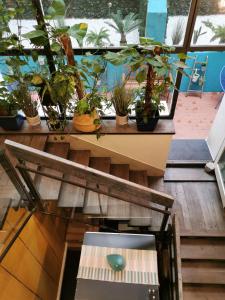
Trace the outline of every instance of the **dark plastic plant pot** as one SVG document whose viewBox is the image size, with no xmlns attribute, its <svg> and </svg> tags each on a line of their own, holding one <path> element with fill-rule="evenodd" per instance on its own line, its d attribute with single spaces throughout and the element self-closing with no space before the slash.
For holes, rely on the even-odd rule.
<svg viewBox="0 0 225 300">
<path fill-rule="evenodd" d="M 0 125 L 3 129 L 8 130 L 20 130 L 24 122 L 24 119 L 22 115 L 18 114 L 17 115 L 11 116 L 0 116 Z"/>
<path fill-rule="evenodd" d="M 156 128 L 159 118 L 159 113 L 157 110 L 154 117 L 149 117 L 145 120 L 143 119 L 143 115 L 139 113 L 136 112 L 136 118 L 137 130 L 140 131 L 152 131 Z"/>
</svg>

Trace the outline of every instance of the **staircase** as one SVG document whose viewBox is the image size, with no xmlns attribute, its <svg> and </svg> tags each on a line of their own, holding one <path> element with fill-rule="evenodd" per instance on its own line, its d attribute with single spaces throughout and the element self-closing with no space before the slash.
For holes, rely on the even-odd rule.
<svg viewBox="0 0 225 300">
<path fill-rule="evenodd" d="M 150 228 L 152 223 L 152 212 L 148 209 L 113 198 L 106 195 L 100 194 L 84 188 L 57 181 L 53 179 L 41 176 L 37 176 L 35 181 L 37 188 L 43 199 L 58 201 L 57 205 L 61 208 L 72 208 L 72 217 L 69 223 L 66 237 L 69 247 L 76 250 L 80 249 L 83 242 L 83 236 L 86 231 L 99 231 L 99 225 L 92 225 L 93 222 L 98 224 L 97 220 L 103 217 L 114 222 L 113 224 L 118 228 L 119 224 L 126 224 L 126 230 L 142 228 Z M 92 157 L 90 150 L 70 150 L 68 143 L 54 143 L 46 142 L 45 149 L 47 153 L 53 154 L 106 173 L 111 174 L 120 178 L 131 181 L 144 186 L 148 186 L 149 178 L 146 171 L 140 171 L 130 170 L 129 164 L 112 164 L 110 157 Z M 82 180 L 68 174 L 63 174 L 53 170 L 50 170 L 51 175 L 62 176 L 66 179 L 79 182 L 77 183 L 86 184 L 85 178 Z M 45 169 L 41 171 L 50 171 Z M 104 190 L 104 186 L 100 187 Z M 76 221 L 78 217 L 79 222 Z"/>
<path fill-rule="evenodd" d="M 124 221 L 128 222 L 129 226 L 134 227 L 151 226 L 151 216 L 152 212 L 149 210 L 127 202 L 121 201 L 106 195 L 96 193 L 90 190 L 75 186 L 49 178 L 38 175 L 35 179 L 36 186 L 41 195 L 42 198 L 47 200 L 58 201 L 58 207 L 68 207 L 72 208 L 77 212 L 82 213 L 89 216 L 98 218 L 105 217 L 110 220 Z M 133 182 L 148 187 L 149 177 L 146 171 L 140 171 L 130 170 L 129 165 L 125 164 L 111 164 L 111 161 L 109 157 L 92 157 L 90 151 L 86 150 L 70 150 L 68 143 L 51 143 L 47 142 L 44 150 L 48 153 L 56 155 L 95 169 Z M 71 175 L 67 174 L 63 174 L 57 171 L 51 170 L 46 168 L 42 168 L 41 171 L 47 172 L 53 175 L 62 177 L 82 184 L 86 184 L 85 179 L 82 180 Z M 104 186 L 100 187 L 104 190 Z"/>
<path fill-rule="evenodd" d="M 183 290 L 184 300 L 192 300 L 196 299 L 200 300 L 207 299 L 220 300 L 225 299 L 225 233 L 224 236 L 199 236 L 193 237 L 185 236 L 181 236 L 181 264 L 182 270 Z"/>
<path fill-rule="evenodd" d="M 47 138 L 34 144 L 30 142 L 24 143 L 34 148 L 24 149 L 22 145 L 9 142 L 6 146 L 14 165 L 17 163 L 15 158 L 20 160 L 19 170 L 31 192 L 30 186 L 34 185 L 36 190 L 35 197 L 41 199 L 44 205 L 43 212 L 70 218 L 66 238 L 71 248 L 75 249 L 79 249 L 82 244 L 83 236 L 86 231 L 98 231 L 100 225 L 117 231 L 121 225 L 123 229 L 135 231 L 144 230 L 158 231 L 166 225 L 173 202 L 173 198 L 162 192 L 158 192 L 154 185 L 158 178 L 149 177 L 145 170 L 141 171 L 131 170 L 129 164 L 119 164 L 111 163 L 110 157 L 94 157 L 89 150 L 74 150 L 70 149 L 70 144 L 65 142 L 49 142 Z M 154 209 L 157 216 L 157 222 L 153 223 L 152 212 Z M 35 151 L 36 149 L 46 152 L 46 156 Z M 29 172 L 29 169 L 32 169 L 37 173 Z M 28 174 L 24 178 L 24 172 Z M 76 185 L 69 184 L 71 182 L 75 183 Z M 65 159 L 61 162 L 60 158 Z M 21 142 L 19 139 L 15 142 Z"/>
</svg>

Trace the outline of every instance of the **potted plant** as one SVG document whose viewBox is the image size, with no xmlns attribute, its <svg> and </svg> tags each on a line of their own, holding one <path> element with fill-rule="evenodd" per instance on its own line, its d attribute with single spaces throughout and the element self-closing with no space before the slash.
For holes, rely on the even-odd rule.
<svg viewBox="0 0 225 300">
<path fill-rule="evenodd" d="M 170 56 L 168 55 L 172 50 L 173 48 L 149 38 L 141 38 L 140 40 L 141 44 L 123 49 L 118 53 L 109 52 L 105 55 L 105 59 L 116 65 L 127 64 L 131 69 L 131 71 L 136 72 L 136 79 L 139 85 L 144 84 L 144 88 L 140 89 L 136 98 L 136 115 L 137 129 L 141 131 L 152 131 L 157 124 L 160 111 L 163 110 L 163 106 L 161 102 L 161 96 L 167 88 L 174 87 L 174 85 L 170 73 L 175 69 L 186 74 L 182 70 L 182 68 L 186 68 L 186 65 L 180 61 L 170 61 Z M 180 58 L 187 57 L 182 54 Z"/>
<path fill-rule="evenodd" d="M 127 90 L 125 86 L 126 82 L 125 80 L 122 84 L 118 84 L 114 87 L 110 101 L 114 108 L 116 113 L 116 124 L 120 126 L 127 125 L 128 123 L 128 115 L 131 111 L 130 107 L 132 104 L 134 100 L 134 94 L 132 90 L 128 89 Z"/>
<path fill-rule="evenodd" d="M 5 84 L 1 82 L 0 91 L 0 126 L 6 130 L 20 130 L 24 122 L 23 116 L 19 114 L 18 113 L 18 108 L 15 103 L 13 98 L 12 97 L 11 93 L 9 93 L 8 89 L 2 84 Z"/>
<path fill-rule="evenodd" d="M 41 79 L 43 82 L 43 86 L 44 86 L 41 97 L 42 101 L 43 101 L 45 95 L 47 92 L 52 104 L 43 107 L 44 112 L 48 118 L 47 122 L 49 126 L 50 130 L 58 130 L 63 131 L 67 123 L 67 115 L 69 111 L 71 106 L 71 102 L 75 93 L 75 87 L 76 83 L 73 74 L 73 67 L 67 66 L 62 65 L 57 71 L 52 74 L 48 74 L 48 78 L 45 73 L 45 75 L 41 75 Z"/>
<path fill-rule="evenodd" d="M 11 93 L 11 97 L 14 102 L 17 106 L 17 107 L 23 111 L 26 117 L 27 121 L 30 126 L 35 126 L 40 125 L 41 121 L 38 112 L 38 100 L 33 97 L 30 89 L 31 87 L 32 75 L 23 72 L 22 67 L 27 66 L 29 62 L 28 62 L 26 57 L 22 58 L 18 56 L 8 58 L 6 61 L 6 63 L 11 70 L 11 74 L 6 75 L 5 80 L 6 84 L 14 84 Z"/>
<path fill-rule="evenodd" d="M 93 56 L 88 55 L 87 58 L 81 59 L 80 70 L 80 75 L 84 78 L 86 83 L 85 87 L 87 91 L 84 98 L 76 102 L 74 110 L 74 114 L 73 123 L 75 129 L 79 131 L 86 132 L 92 132 L 97 130 L 101 127 L 100 117 L 99 113 L 101 113 L 102 107 L 102 103 L 105 102 L 105 90 L 100 88 L 101 78 L 102 75 L 105 71 L 106 65 L 104 61 L 100 58 L 94 59 Z"/>
</svg>

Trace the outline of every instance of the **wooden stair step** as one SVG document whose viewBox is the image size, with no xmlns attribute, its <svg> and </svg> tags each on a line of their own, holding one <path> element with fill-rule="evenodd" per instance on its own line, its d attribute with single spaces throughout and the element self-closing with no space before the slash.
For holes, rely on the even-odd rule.
<svg viewBox="0 0 225 300">
<path fill-rule="evenodd" d="M 108 198 L 108 196 L 91 191 L 87 189 L 86 188 L 84 206 L 83 212 L 86 214 L 95 215 L 101 216 L 101 212 L 105 215 L 107 214 Z M 90 167 L 106 173 L 110 173 L 110 167 L 111 159 L 108 157 L 92 157 L 91 156 L 89 165 Z M 95 188 L 97 188 L 97 187 L 94 183 L 94 185 L 91 183 L 87 183 L 88 186 Z M 107 190 L 108 189 L 101 185 L 101 189 L 107 191 Z"/>
<path fill-rule="evenodd" d="M 85 188 L 83 188 L 69 184 L 65 183 L 62 183 L 62 187 L 60 193 L 58 205 L 60 207 L 83 207 L 84 203 Z M 69 154 L 69 160 L 87 166 L 89 165 L 90 154 L 90 150 L 71 150 Z M 77 178 L 77 177 L 65 174 L 64 179 L 76 182 L 80 184 L 86 184 L 86 180 Z"/>
<path fill-rule="evenodd" d="M 193 261 L 195 262 L 189 261 L 187 261 L 182 263 L 182 279 L 184 284 L 188 283 L 189 284 L 214 284 L 225 285 L 225 261 L 223 262 L 212 262 L 208 261 L 204 262 L 200 261 Z"/>
<path fill-rule="evenodd" d="M 225 238 L 186 238 L 182 237 L 181 240 L 181 259 L 185 259 L 210 260 L 225 260 Z"/>
<path fill-rule="evenodd" d="M 152 223 L 152 212 L 146 208 L 131 204 L 130 206 L 131 210 L 130 214 L 131 220 L 130 218 L 129 225 L 132 226 L 139 226 L 137 227 L 144 226 L 150 226 Z M 144 186 L 148 186 L 148 180 L 147 171 L 130 171 L 129 177 L 131 181 Z"/>
<path fill-rule="evenodd" d="M 107 217 L 108 219 L 119 220 L 129 220 L 130 218 L 130 204 L 127 202 L 115 199 L 116 198 L 109 197 L 108 204 L 108 208 Z M 111 174 L 126 180 L 129 180 L 129 165 L 127 164 L 111 164 L 110 171 Z"/>
<path fill-rule="evenodd" d="M 57 200 L 59 195 L 61 184 L 61 182 L 57 180 L 47 177 L 38 175 L 35 179 L 36 186 L 40 194 L 42 199 Z M 46 149 L 45 150 L 46 152 L 63 158 L 67 158 L 70 146 L 70 144 L 68 143 L 49 143 L 49 141 L 46 145 Z M 41 171 L 55 176 L 62 177 L 63 175 L 62 173 L 48 168 L 43 168 L 42 166 Z"/>
<path fill-rule="evenodd" d="M 195 181 L 200 182 L 198 181 L 207 182 L 216 181 L 215 175 L 213 174 L 209 174 L 203 169 L 205 168 L 188 167 L 184 168 L 185 167 L 179 168 L 180 167 L 176 168 L 172 167 L 173 168 L 166 168 L 166 170 L 164 176 L 164 181 L 167 182 L 167 181 L 170 182 L 170 181 L 175 182 L 184 182 L 182 181 L 188 182 L 190 181 L 191 182 Z"/>
<path fill-rule="evenodd" d="M 186 300 L 220 300 L 225 299 L 225 286 L 217 285 L 189 285 L 185 284 L 183 287 L 183 299 Z"/>
</svg>

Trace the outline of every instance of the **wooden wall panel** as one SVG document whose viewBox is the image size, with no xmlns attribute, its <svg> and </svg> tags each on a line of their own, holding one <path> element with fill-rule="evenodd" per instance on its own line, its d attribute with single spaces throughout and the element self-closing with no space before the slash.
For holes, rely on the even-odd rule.
<svg viewBox="0 0 225 300">
<path fill-rule="evenodd" d="M 17 239 L 13 246 L 7 254 L 2 262 L 2 266 L 17 278 L 21 282 L 35 293 L 40 295 L 41 299 L 50 299 L 48 300 L 54 299 L 54 295 L 51 294 L 56 290 L 56 285 L 37 261 L 32 254 L 27 248 L 25 244 L 19 239 Z"/>
<path fill-rule="evenodd" d="M 38 299 L 47 300 L 55 300 L 57 292 L 64 249 L 65 244 L 64 240 L 65 232 L 65 222 L 62 220 L 57 220 L 57 226 L 54 225 L 56 219 L 50 216 L 37 213 L 30 218 L 30 219 L 11 248 L 2 261 L 0 267 L 0 300 L 28 300 Z M 9 295 L 7 291 L 11 291 Z"/>
<path fill-rule="evenodd" d="M 9 273 L 3 268 L 0 265 L 0 299 L 3 300 L 38 300 L 39 298 L 25 287 Z"/>
<path fill-rule="evenodd" d="M 29 225 L 24 227 L 26 228 L 21 232 L 20 238 L 28 248 L 33 255 L 36 259 L 43 267 L 48 275 L 52 278 L 57 285 L 61 267 L 60 261 L 58 261 L 57 257 L 54 251 L 48 243 L 48 242 L 43 235 L 37 225 L 33 217 L 29 221 Z"/>
</svg>

